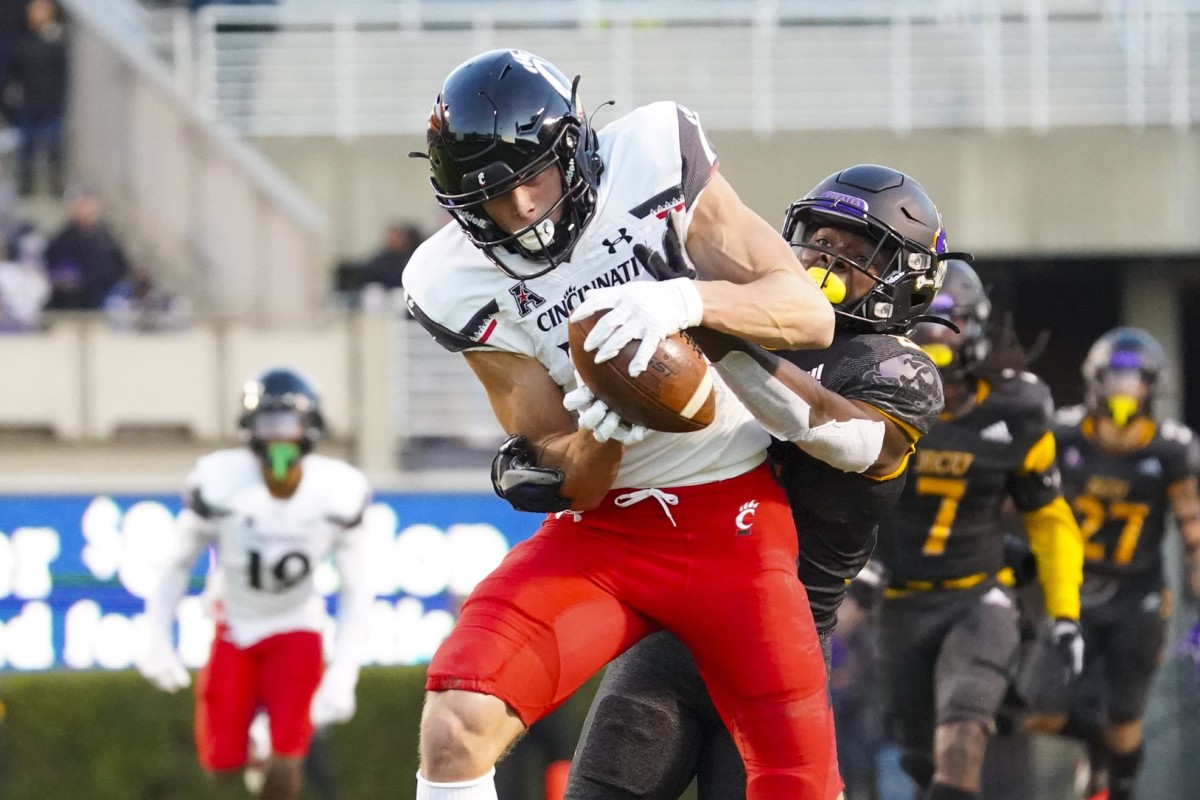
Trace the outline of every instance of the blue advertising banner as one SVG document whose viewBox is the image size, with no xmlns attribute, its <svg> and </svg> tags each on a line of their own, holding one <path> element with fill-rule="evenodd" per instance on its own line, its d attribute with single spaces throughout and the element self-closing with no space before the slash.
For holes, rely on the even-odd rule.
<svg viewBox="0 0 1200 800">
<path fill-rule="evenodd" d="M 175 495 L 0 495 L 0 671 L 63 669 L 122 669 L 130 667 L 144 636 L 141 617 L 145 597 L 156 583 L 180 501 Z M 372 551 L 370 580 L 377 597 L 373 612 L 368 664 L 408 664 L 426 662 L 453 624 L 457 605 L 515 544 L 531 535 L 541 521 L 540 515 L 517 513 L 492 495 L 427 494 L 379 494 L 364 519 Z M 179 653 L 190 668 L 205 662 L 213 628 L 211 604 L 202 594 L 208 563 L 203 556 L 194 567 L 192 586 L 177 615 Z M 336 571 L 328 562 L 317 569 L 316 580 L 332 614 L 338 581 Z M 326 633 L 332 635 L 332 616 Z"/>
</svg>

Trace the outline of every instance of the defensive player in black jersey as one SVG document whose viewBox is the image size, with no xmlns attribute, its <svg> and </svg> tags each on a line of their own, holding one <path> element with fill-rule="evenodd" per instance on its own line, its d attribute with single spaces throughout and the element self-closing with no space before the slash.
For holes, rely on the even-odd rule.
<svg viewBox="0 0 1200 800">
<path fill-rule="evenodd" d="M 900 494 L 903 469 L 917 439 L 933 424 L 942 405 L 940 378 L 930 358 L 902 335 L 930 304 L 942 279 L 945 246 L 939 215 L 924 190 L 908 176 L 883 166 L 859 165 L 831 175 L 789 208 L 783 231 L 812 277 L 824 288 L 838 315 L 833 345 L 824 351 L 769 352 L 702 328 L 691 331 L 737 396 L 778 440 L 772 449 L 802 538 L 799 569 L 828 658 L 828 642 L 847 583 L 864 565 L 874 546 L 877 518 Z M 745 797 L 745 771 L 731 738 L 714 709 L 689 651 L 673 636 L 661 632 L 644 640 L 610 665 L 592 707 L 571 769 L 566 797 L 570 800 L 601 798 L 674 800 L 697 776 L 701 799 L 730 800 Z M 690 271 L 678 247 L 667 241 L 670 263 L 649 263 L 648 268 L 663 278 Z"/>
<path fill-rule="evenodd" d="M 941 369 L 947 409 L 916 449 L 901 498 L 881 524 L 876 556 L 890 575 L 879 617 L 881 662 L 889 719 L 901 750 L 902 765 L 932 800 L 964 800 L 977 797 L 986 742 L 1018 659 L 1018 614 L 1010 590 L 997 579 L 1005 565 L 1004 535 L 998 518 L 1007 495 L 1022 513 L 1031 549 L 1036 553 L 1048 613 L 1055 619 L 1055 644 L 1071 649 L 1076 673 L 1083 665 L 1078 625 L 1083 539 L 1060 491 L 1051 423 L 1051 397 L 1046 385 L 1028 372 L 988 369 L 990 303 L 977 275 L 965 262 L 952 262 L 932 310 L 955 323 L 960 331 L 926 323 L 912 334 Z"/>
<path fill-rule="evenodd" d="M 1190 592 L 1200 596 L 1200 495 L 1197 491 L 1197 475 L 1200 470 L 1200 446 L 1191 430 L 1176 421 L 1158 418 L 1154 407 L 1166 361 L 1161 347 L 1149 334 L 1134 328 L 1117 328 L 1103 335 L 1090 350 L 1083 367 L 1086 390 L 1086 405 L 1060 410 L 1056 427 L 1064 489 L 1085 538 L 1081 621 L 1085 643 L 1085 671 L 1076 689 L 1067 730 L 1088 740 L 1093 764 L 1089 797 L 1129 800 L 1142 754 L 1142 719 L 1152 678 L 1162 655 L 1170 606 L 1164 578 L 1161 550 L 1169 512 L 1173 515 L 1188 552 Z M 1065 718 L 1039 720 L 1041 729 L 1062 729 Z"/>
</svg>

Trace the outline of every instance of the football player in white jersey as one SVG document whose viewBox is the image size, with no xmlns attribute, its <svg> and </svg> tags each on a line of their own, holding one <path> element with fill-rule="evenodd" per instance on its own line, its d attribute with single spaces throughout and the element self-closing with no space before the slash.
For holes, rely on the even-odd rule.
<svg viewBox="0 0 1200 800">
<path fill-rule="evenodd" d="M 411 314 L 447 349 L 464 353 L 507 433 L 525 435 L 541 470 L 559 483 L 560 505 L 535 536 L 517 546 L 465 602 L 458 624 L 429 664 L 421 737 L 417 800 L 492 800 L 494 764 L 522 730 L 560 704 L 600 667 L 650 633 L 667 628 L 689 647 L 747 766 L 747 797 L 832 800 L 840 791 L 821 653 L 803 587 L 796 578 L 797 537 L 785 497 L 764 458 L 769 437 L 719 379 L 716 421 L 701 431 L 681 435 L 649 431 L 621 420 L 577 380 L 567 349 L 567 318 L 611 308 L 585 344 L 602 361 L 634 337 L 643 343 L 630 371 L 643 370 L 658 341 L 679 330 L 700 324 L 773 347 L 824 348 L 833 339 L 833 308 L 771 225 L 745 206 L 717 170 L 717 158 L 694 113 L 669 101 L 640 107 L 595 133 L 570 82 L 556 67 L 525 51 L 496 50 L 471 58 L 448 75 L 428 122 L 427 151 L 436 198 L 455 220 L 418 248 L 403 277 Z M 632 252 L 637 244 L 659 252 L 669 223 L 704 280 L 653 280 Z"/>
<path fill-rule="evenodd" d="M 362 517 L 371 499 L 371 490 L 361 471 L 341 461 L 311 453 L 324 428 L 317 394 L 305 379 L 289 369 L 273 369 L 245 384 L 240 425 L 249 447 L 219 451 L 200 458 L 189 478 L 170 558 L 158 590 L 146 598 L 148 645 L 137 664 L 144 677 L 169 693 L 188 686 L 190 679 L 172 644 L 172 623 L 195 561 L 208 548 L 213 548 L 213 569 L 221 586 L 218 620 L 209 661 L 199 677 L 196 693 L 196 740 L 201 766 L 219 777 L 236 777 L 247 762 L 250 724 L 259 708 L 269 714 L 272 757 L 261 796 L 270 800 L 296 798 L 300 791 L 303 760 L 315 727 L 348 720 L 355 714 L 355 690 L 373 599 L 366 577 L 367 557 Z M 322 634 L 326 620 L 324 600 L 314 584 L 314 569 L 331 553 L 340 577 L 336 638 L 332 663 L 323 667 Z"/>
</svg>

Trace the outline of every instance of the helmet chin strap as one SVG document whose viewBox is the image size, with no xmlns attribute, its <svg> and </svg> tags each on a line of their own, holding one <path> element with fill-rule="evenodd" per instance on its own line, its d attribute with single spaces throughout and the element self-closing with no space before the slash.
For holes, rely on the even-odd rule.
<svg viewBox="0 0 1200 800">
<path fill-rule="evenodd" d="M 943 317 L 934 315 L 920 315 L 912 318 L 910 322 L 914 325 L 921 323 L 934 323 L 939 324 L 950 329 L 957 334 L 963 333 L 959 326 L 952 321 Z"/>
<path fill-rule="evenodd" d="M 280 481 L 284 480 L 290 470 L 301 457 L 300 445 L 294 442 L 279 441 L 267 443 L 265 450 L 267 465 L 274 479 Z"/>
</svg>

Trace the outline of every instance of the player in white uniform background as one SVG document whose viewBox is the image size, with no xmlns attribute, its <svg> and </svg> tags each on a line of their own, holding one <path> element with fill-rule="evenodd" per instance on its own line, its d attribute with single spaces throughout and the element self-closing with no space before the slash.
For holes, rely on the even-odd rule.
<svg viewBox="0 0 1200 800">
<path fill-rule="evenodd" d="M 603 361 L 632 339 L 642 340 L 630 370 L 638 373 L 662 338 L 698 323 L 777 348 L 827 347 L 833 335 L 833 308 L 771 225 L 745 206 L 717 170 L 717 158 L 694 113 L 669 101 L 637 108 L 596 134 L 564 73 L 527 51 L 495 50 L 465 62 L 447 77 L 428 122 L 428 153 L 436 198 L 456 220 L 426 241 L 410 260 L 403 279 L 410 311 L 445 348 L 462 353 L 485 387 L 496 416 L 509 435 L 521 435 L 534 463 L 530 479 L 555 482 L 561 503 L 533 538 L 518 545 L 465 602 L 458 624 L 429 665 L 422 728 L 417 800 L 492 800 L 492 766 L 523 729 L 556 707 L 601 666 L 651 632 L 669 628 L 691 649 L 747 765 L 749 799 L 833 800 L 839 789 L 821 654 L 803 588 L 796 577 L 797 539 L 785 498 L 764 459 L 769 437 L 718 379 L 717 419 L 702 431 L 679 435 L 649 431 L 620 419 L 577 380 L 567 349 L 567 318 L 611 308 L 584 345 Z M 703 280 L 654 280 L 634 251 L 636 245 L 661 253 L 668 224 L 673 226 Z M 517 507 L 520 484 L 497 487 Z"/>
<path fill-rule="evenodd" d="M 187 686 L 191 680 L 171 641 L 175 614 L 195 562 L 206 549 L 212 548 L 212 569 L 221 587 L 216 631 L 209 661 L 199 676 L 196 692 L 196 741 L 201 766 L 220 777 L 237 777 L 247 761 L 250 723 L 260 708 L 269 715 L 272 756 L 261 795 L 268 800 L 286 800 L 299 796 L 304 756 L 316 727 L 351 719 L 355 710 L 355 691 L 374 596 L 367 581 L 367 549 L 361 522 L 372 495 L 363 473 L 344 462 L 310 452 L 324 430 L 318 395 L 304 378 L 289 369 L 274 369 L 245 384 L 240 425 L 248 446 L 216 452 L 200 458 L 190 476 L 163 579 L 145 603 L 149 642 L 137 665 L 141 673 L 158 687 L 171 693 Z M 332 661 L 325 669 L 321 638 L 326 620 L 324 600 L 313 582 L 317 566 L 331 553 L 340 578 L 336 636 Z"/>
</svg>

